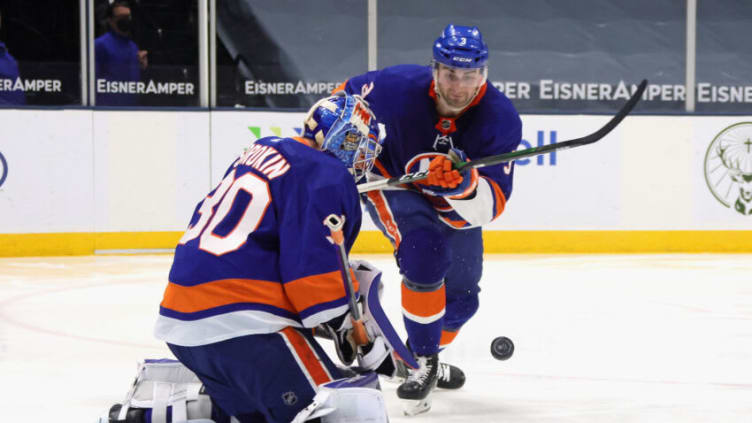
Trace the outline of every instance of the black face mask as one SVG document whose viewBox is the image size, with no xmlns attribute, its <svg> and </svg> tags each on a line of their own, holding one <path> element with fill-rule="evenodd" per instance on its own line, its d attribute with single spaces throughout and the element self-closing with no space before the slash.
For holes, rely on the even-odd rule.
<svg viewBox="0 0 752 423">
<path fill-rule="evenodd" d="M 124 33 L 130 33 L 132 26 L 132 21 L 131 17 L 123 17 L 125 18 L 120 18 L 115 21 L 115 25 L 119 31 L 123 32 Z"/>
</svg>

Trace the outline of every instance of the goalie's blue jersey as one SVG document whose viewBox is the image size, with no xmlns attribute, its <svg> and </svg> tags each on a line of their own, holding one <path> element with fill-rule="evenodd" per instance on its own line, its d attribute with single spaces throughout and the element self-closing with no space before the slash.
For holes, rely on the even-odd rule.
<svg viewBox="0 0 752 423">
<path fill-rule="evenodd" d="M 473 102 L 456 118 L 440 117 L 436 109 L 436 96 L 431 68 L 427 66 L 411 65 L 399 65 L 366 73 L 349 79 L 344 85 L 345 92 L 364 95 L 380 122 L 385 124 L 387 136 L 384 141 L 383 150 L 375 165 L 376 172 L 388 177 L 398 176 L 424 169 L 432 157 L 431 153 L 445 153 L 451 148 L 458 148 L 464 151 L 471 160 L 514 151 L 520 145 L 522 124 L 519 115 L 509 99 L 495 87 L 487 83 L 482 87 Z M 431 201 L 445 223 L 457 228 L 479 226 L 493 220 L 501 214 L 511 194 L 514 169 L 513 163 L 484 167 L 479 169 L 480 179 L 478 194 L 472 201 L 473 205 L 469 207 L 466 199 L 462 204 L 426 194 L 426 198 Z M 372 191 L 367 195 L 377 209 L 382 202 L 379 191 Z M 461 215 L 455 211 L 463 207 L 483 210 L 465 212 Z M 413 188 L 421 189 L 417 183 Z"/>
<path fill-rule="evenodd" d="M 286 327 L 314 327 L 344 313 L 348 308 L 345 284 L 341 275 L 337 249 L 327 238 L 330 233 L 322 221 L 331 214 L 345 216 L 344 234 L 348 253 L 360 228 L 361 211 L 354 179 L 340 160 L 306 145 L 303 139 L 267 137 L 256 141 L 230 166 L 221 182 L 197 205 L 187 230 L 177 246 L 155 331 L 156 337 L 172 344 L 186 346 L 204 345 L 244 335 L 275 332 Z"/>
</svg>

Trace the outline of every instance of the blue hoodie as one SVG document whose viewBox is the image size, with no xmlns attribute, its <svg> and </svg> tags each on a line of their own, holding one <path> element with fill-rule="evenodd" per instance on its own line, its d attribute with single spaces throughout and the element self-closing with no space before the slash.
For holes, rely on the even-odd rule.
<svg viewBox="0 0 752 423">
<path fill-rule="evenodd" d="M 137 45 L 129 38 L 110 31 L 95 40 L 95 57 L 96 67 L 95 72 L 97 80 L 102 79 L 109 81 L 139 81 L 141 76 Z M 96 93 L 96 105 L 131 106 L 138 105 L 138 96 L 134 94 L 108 93 Z"/>
<path fill-rule="evenodd" d="M 10 105 L 25 104 L 25 94 L 23 90 L 6 90 L 7 82 L 5 81 L 10 81 L 13 85 L 19 77 L 19 71 L 17 62 L 13 56 L 8 51 L 4 43 L 0 42 L 0 106 L 5 105 Z"/>
</svg>

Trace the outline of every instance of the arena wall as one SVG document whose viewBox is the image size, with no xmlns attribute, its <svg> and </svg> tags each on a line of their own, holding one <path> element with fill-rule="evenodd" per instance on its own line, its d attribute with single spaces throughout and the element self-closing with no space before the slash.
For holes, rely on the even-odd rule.
<svg viewBox="0 0 752 423">
<path fill-rule="evenodd" d="M 34 110 L 0 109 L 0 256 L 86 254 L 127 250 L 171 250 L 179 239 L 197 202 L 217 183 L 234 157 L 257 138 L 270 135 L 293 136 L 304 114 L 243 111 L 170 111 Z M 503 215 L 485 228 L 485 245 L 487 253 L 694 252 L 752 252 L 752 214 L 752 205 L 739 198 L 740 190 L 751 186 L 737 175 L 749 175 L 749 163 L 720 160 L 719 139 L 727 139 L 743 148 L 752 136 L 752 116 L 631 116 L 598 144 L 518 161 L 516 168 L 514 192 Z M 524 115 L 523 120 L 523 148 L 564 141 L 593 132 L 608 120 L 609 116 L 573 115 Z M 355 252 L 388 252 L 392 249 L 367 217 Z"/>
</svg>

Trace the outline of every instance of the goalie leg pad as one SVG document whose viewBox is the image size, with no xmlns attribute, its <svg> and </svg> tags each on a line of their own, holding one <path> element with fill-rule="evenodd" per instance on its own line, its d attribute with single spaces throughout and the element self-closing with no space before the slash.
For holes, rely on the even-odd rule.
<svg viewBox="0 0 752 423">
<path fill-rule="evenodd" d="M 109 419 L 112 422 L 150 421 L 154 423 L 187 422 L 203 422 L 210 421 L 212 410 L 211 398 L 201 392 L 202 384 L 195 374 L 178 361 L 168 359 L 152 360 L 148 359 L 139 364 L 137 378 L 122 404 L 117 404 L 111 408 Z"/>
<path fill-rule="evenodd" d="M 292 423 L 300 423 L 320 418 L 321 423 L 387 423 L 388 419 L 385 401 L 379 388 L 377 373 L 369 372 L 352 378 L 340 379 L 321 385 L 319 391 L 310 405 L 297 414 Z"/>
</svg>

